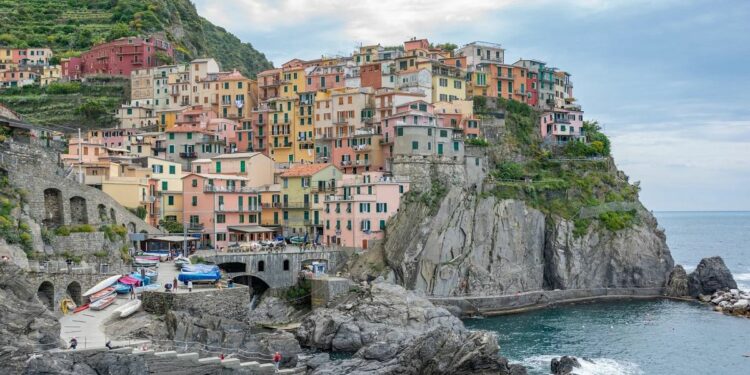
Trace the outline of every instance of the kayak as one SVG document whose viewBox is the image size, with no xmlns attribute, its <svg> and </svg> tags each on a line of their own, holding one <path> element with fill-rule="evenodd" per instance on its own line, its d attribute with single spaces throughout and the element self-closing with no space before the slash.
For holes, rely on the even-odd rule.
<svg viewBox="0 0 750 375">
<path fill-rule="evenodd" d="M 97 284 L 93 287 L 81 295 L 84 296 L 88 296 L 98 292 L 106 288 L 111 286 L 116 283 L 121 276 L 122 275 L 114 275 L 116 276 L 112 276 Z"/>
<path fill-rule="evenodd" d="M 77 307 L 73 310 L 73 313 L 77 313 L 85 310 L 89 308 L 90 307 L 90 303 L 89 305 L 88 303 Z"/>
<path fill-rule="evenodd" d="M 108 287 L 104 289 L 89 296 L 90 301 L 92 302 L 96 301 L 113 294 L 115 293 L 115 287 Z"/>
<path fill-rule="evenodd" d="M 124 305 L 119 308 L 119 314 L 120 318 L 124 318 L 131 315 L 137 311 L 141 307 L 142 301 L 140 300 L 135 300 L 133 301 L 128 303 Z"/>
<path fill-rule="evenodd" d="M 114 302 L 116 298 L 116 294 L 111 294 L 98 300 L 92 303 L 91 302 L 90 308 L 93 310 L 103 310 Z"/>
<path fill-rule="evenodd" d="M 148 266 L 156 266 L 159 262 L 159 257 L 150 257 L 146 256 L 148 257 L 135 257 L 134 263 L 135 265 Z M 150 259 L 150 258 L 154 258 L 155 259 Z"/>
</svg>

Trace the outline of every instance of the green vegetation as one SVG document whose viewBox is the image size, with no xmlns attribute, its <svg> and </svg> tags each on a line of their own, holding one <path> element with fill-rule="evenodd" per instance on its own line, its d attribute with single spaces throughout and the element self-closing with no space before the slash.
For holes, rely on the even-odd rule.
<svg viewBox="0 0 750 375">
<path fill-rule="evenodd" d="M 51 47 L 57 56 L 76 56 L 95 44 L 123 37 L 163 32 L 181 54 L 182 60 L 201 57 L 215 57 L 225 70 L 238 69 L 248 76 L 271 66 L 264 55 L 255 50 L 250 43 L 244 43 L 221 27 L 217 27 L 198 15 L 194 6 L 189 0 L 28 0 L 0 0 L 0 45 L 19 48 L 34 47 Z M 180 34 L 173 34 L 172 30 L 180 30 Z M 157 56 L 160 61 L 167 61 Z"/>
<path fill-rule="evenodd" d="M 68 83 L 53 83 L 46 87 L 32 86 L 5 89 L 0 91 L 0 103 L 12 109 L 22 115 L 26 120 L 39 125 L 59 125 L 85 128 L 114 126 L 117 122 L 114 116 L 115 110 L 119 108 L 120 104 L 128 99 L 130 89 L 128 80 L 123 78 L 106 77 L 92 78 L 83 83 L 74 82 Z"/>
<path fill-rule="evenodd" d="M 102 225 L 99 229 L 99 231 L 103 232 L 108 239 L 113 242 L 119 240 L 125 240 L 127 233 L 127 229 L 122 226 L 114 224 L 108 225 Z"/>
<path fill-rule="evenodd" d="M 432 181 L 430 190 L 423 192 L 417 192 L 416 190 L 412 190 L 406 193 L 402 198 L 405 203 L 416 202 L 420 202 L 430 209 L 431 215 L 434 215 L 437 211 L 443 199 L 448 192 L 448 188 L 443 181 L 434 178 Z"/>
<path fill-rule="evenodd" d="M 102 250 L 100 251 L 94 252 L 93 255 L 95 257 L 101 259 L 107 258 L 109 254 L 107 251 Z"/>
<path fill-rule="evenodd" d="M 452 52 L 459 48 L 457 44 L 452 43 L 446 42 L 448 43 L 442 43 L 433 45 L 431 44 L 430 48 L 437 48 Z"/>
<path fill-rule="evenodd" d="M 483 147 L 487 147 L 490 145 L 488 141 L 486 139 L 482 138 L 469 138 L 465 140 L 465 144 L 467 145 Z"/>
<path fill-rule="evenodd" d="M 76 264 L 80 264 L 82 260 L 82 256 L 73 254 L 70 250 L 66 250 L 60 254 L 61 257 L 70 262 Z"/>
<path fill-rule="evenodd" d="M 138 217 L 142 220 L 147 216 L 147 211 L 143 206 L 139 206 L 135 208 L 127 208 L 129 211 Z"/>
<path fill-rule="evenodd" d="M 131 259 L 129 248 L 127 244 L 124 244 L 120 249 L 120 256 L 124 263 L 125 261 L 126 265 L 128 263 L 132 260 Z"/>
<path fill-rule="evenodd" d="M 95 228 L 88 224 L 81 224 L 83 225 L 61 226 L 56 228 L 54 234 L 58 236 L 68 236 L 72 233 L 90 233 L 95 232 Z"/>
<path fill-rule="evenodd" d="M 172 220 L 160 220 L 159 224 L 162 229 L 167 231 L 169 233 L 182 233 L 184 232 L 184 228 L 182 224 L 176 221 Z"/>
<path fill-rule="evenodd" d="M 288 303 L 296 305 L 305 305 L 310 303 L 311 288 L 309 283 L 301 283 L 297 285 L 287 288 L 284 293 L 284 297 Z"/>
<path fill-rule="evenodd" d="M 541 136 L 538 130 L 539 113 L 529 106 L 512 100 L 497 99 L 497 107 L 506 111 L 506 131 L 501 145 L 511 150 L 511 154 L 500 152 L 493 146 L 490 150 L 495 168 L 489 175 L 495 179 L 495 190 L 485 194 L 494 196 L 499 199 L 520 199 L 549 215 L 559 216 L 574 222 L 573 234 L 577 237 L 584 235 L 591 224 L 597 221 L 612 232 L 631 226 L 637 219 L 637 212 L 611 210 L 593 218 L 581 218 L 581 209 L 601 206 L 606 203 L 627 202 L 637 202 L 639 189 L 638 184 L 631 184 L 620 176 L 610 157 L 610 141 L 602 132 L 598 122 L 586 122 L 583 128 L 589 142 L 572 142 L 561 149 L 548 150 L 542 146 Z M 489 106 L 486 98 L 474 98 L 475 110 L 478 114 L 487 113 Z M 566 160 L 570 158 L 584 158 L 584 160 Z"/>
<path fill-rule="evenodd" d="M 33 239 L 29 225 L 16 217 L 19 206 L 23 201 L 22 191 L 15 189 L 11 186 L 7 175 L 0 177 L 0 238 L 4 238 L 7 244 L 16 244 L 20 246 L 29 258 L 36 258 L 36 252 L 33 246 Z"/>
</svg>

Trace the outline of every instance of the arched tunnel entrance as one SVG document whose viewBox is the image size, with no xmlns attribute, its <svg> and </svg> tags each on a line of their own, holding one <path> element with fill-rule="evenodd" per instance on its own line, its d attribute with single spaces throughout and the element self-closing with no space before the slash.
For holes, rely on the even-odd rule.
<svg viewBox="0 0 750 375">
<path fill-rule="evenodd" d="M 264 293 L 269 289 L 269 285 L 264 281 L 256 276 L 250 275 L 243 275 L 241 276 L 237 276 L 232 279 L 235 283 L 245 285 L 249 287 L 249 291 L 251 296 L 250 304 L 250 308 L 254 310 Z"/>
<path fill-rule="evenodd" d="M 80 306 L 82 304 L 81 287 L 80 285 L 77 281 L 73 281 L 67 286 L 66 291 L 67 293 L 76 305 Z"/>
<path fill-rule="evenodd" d="M 50 281 L 45 281 L 40 284 L 37 292 L 37 296 L 39 299 L 49 310 L 54 311 L 54 286 Z"/>
<path fill-rule="evenodd" d="M 246 272 L 246 263 L 238 262 L 227 262 L 229 263 L 224 263 L 218 264 L 218 267 L 223 271 L 227 273 L 242 273 Z"/>
</svg>

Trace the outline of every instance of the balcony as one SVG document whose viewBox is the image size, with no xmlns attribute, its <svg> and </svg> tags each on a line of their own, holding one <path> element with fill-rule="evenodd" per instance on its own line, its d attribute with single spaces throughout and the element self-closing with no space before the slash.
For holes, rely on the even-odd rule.
<svg viewBox="0 0 750 375">
<path fill-rule="evenodd" d="M 237 186 L 224 186 L 208 185 L 204 185 L 204 192 L 221 193 L 258 193 L 257 189 L 249 187 Z"/>
<path fill-rule="evenodd" d="M 157 153 L 164 152 L 166 152 L 166 147 L 162 146 L 156 146 L 152 148 L 153 151 Z"/>
<path fill-rule="evenodd" d="M 279 128 L 275 128 L 275 127 L 271 129 L 271 135 L 275 136 L 284 135 L 290 135 L 290 133 L 289 129 Z"/>
<path fill-rule="evenodd" d="M 373 148 L 369 145 L 357 145 L 352 147 L 354 151 L 354 152 L 361 153 L 370 152 L 372 149 Z"/>
<path fill-rule="evenodd" d="M 283 202 L 282 204 L 282 208 L 303 209 L 310 208 L 310 202 Z"/>
<path fill-rule="evenodd" d="M 282 208 L 283 206 L 281 202 L 272 202 L 270 203 L 263 203 L 261 204 L 262 208 Z"/>
<path fill-rule="evenodd" d="M 338 118 L 334 120 L 331 122 L 335 125 L 348 125 L 348 119 L 342 118 Z"/>
<path fill-rule="evenodd" d="M 196 152 L 182 152 L 178 154 L 180 155 L 179 156 L 184 159 L 195 159 L 197 156 Z"/>
<path fill-rule="evenodd" d="M 266 145 L 264 144 L 260 145 L 254 147 L 254 151 L 259 151 L 264 150 L 266 149 Z"/>
<path fill-rule="evenodd" d="M 291 142 L 287 142 L 287 143 L 276 144 L 272 147 L 277 148 L 290 148 L 292 147 L 292 143 Z"/>
<path fill-rule="evenodd" d="M 220 206 L 216 208 L 216 212 L 231 213 L 252 213 L 259 212 L 261 211 L 260 207 L 256 206 L 250 207 L 238 206 L 240 207 L 228 207 L 224 205 L 220 205 Z"/>
<path fill-rule="evenodd" d="M 189 231 L 201 231 L 204 229 L 204 225 L 201 223 L 189 223 L 188 228 Z"/>
<path fill-rule="evenodd" d="M 311 192 L 313 193 L 326 192 L 333 192 L 337 189 L 335 184 L 324 184 L 323 186 L 319 186 L 321 185 L 311 187 Z"/>
<path fill-rule="evenodd" d="M 352 196 L 340 195 L 329 195 L 325 197 L 324 201 L 327 202 L 347 201 L 351 201 L 352 200 Z M 337 210 L 336 213 L 340 213 L 340 210 Z"/>
</svg>

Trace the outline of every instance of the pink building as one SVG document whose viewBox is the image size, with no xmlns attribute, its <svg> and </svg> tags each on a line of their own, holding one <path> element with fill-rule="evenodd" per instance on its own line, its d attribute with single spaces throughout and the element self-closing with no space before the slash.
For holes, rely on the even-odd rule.
<svg viewBox="0 0 750 375">
<path fill-rule="evenodd" d="M 156 56 L 157 51 L 174 58 L 174 51 L 172 45 L 164 38 L 151 36 L 146 38 L 132 37 L 121 38 L 94 46 L 88 51 L 83 53 L 79 59 L 67 59 L 62 62 L 62 76 L 69 78 L 77 78 L 78 75 L 82 76 L 94 74 L 119 75 L 129 77 L 133 70 L 159 66 L 160 63 Z"/>
<path fill-rule="evenodd" d="M 383 239 L 388 219 L 398 211 L 400 204 L 401 196 L 409 190 L 409 182 L 406 178 L 384 176 L 382 172 L 365 172 L 359 175 L 344 175 L 341 181 L 337 184 L 335 195 L 330 195 L 325 198 L 325 208 L 322 214 L 322 220 L 324 224 L 323 241 L 328 244 L 334 244 L 345 247 L 367 249 L 371 241 Z"/>
<path fill-rule="evenodd" d="M 336 65 L 332 66 L 318 66 L 312 69 L 307 75 L 306 90 L 309 91 L 317 91 L 326 89 L 341 88 L 345 87 L 345 70 L 343 65 Z"/>
<path fill-rule="evenodd" d="M 242 176 L 222 174 L 189 173 L 183 177 L 183 203 L 184 217 L 188 218 L 188 224 L 192 231 L 201 232 L 201 244 L 205 246 L 211 246 L 220 251 L 224 251 L 232 243 L 274 238 L 274 230 L 260 226 L 261 207 L 260 194 L 256 189 L 247 186 L 248 179 Z"/>
<path fill-rule="evenodd" d="M 381 122 L 383 137 L 385 143 L 392 143 L 395 138 L 395 126 L 400 125 L 440 126 L 434 113 L 434 106 L 423 100 L 417 100 L 397 106 L 394 115 L 386 116 Z"/>
<path fill-rule="evenodd" d="M 540 128 L 542 137 L 546 144 L 564 144 L 570 141 L 575 140 L 583 139 L 585 136 L 583 128 L 583 112 L 579 108 L 571 107 L 571 109 L 562 109 L 558 108 L 553 111 L 544 112 L 540 119 Z"/>
</svg>

